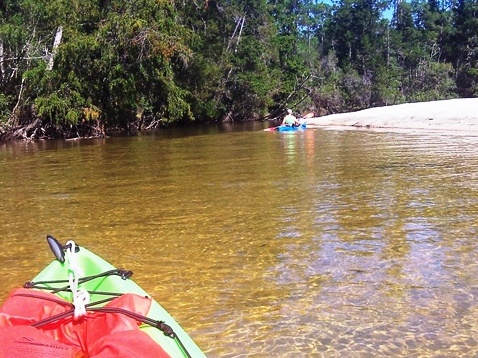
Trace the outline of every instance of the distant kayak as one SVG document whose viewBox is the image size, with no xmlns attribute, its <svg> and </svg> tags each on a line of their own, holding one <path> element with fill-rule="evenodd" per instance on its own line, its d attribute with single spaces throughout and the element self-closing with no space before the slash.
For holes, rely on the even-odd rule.
<svg viewBox="0 0 478 358">
<path fill-rule="evenodd" d="M 267 128 L 263 130 L 269 132 L 277 131 L 282 132 L 299 131 L 307 129 L 307 127 L 305 123 L 303 123 L 297 126 L 290 126 L 282 124 L 278 126 Z M 311 118 L 315 116 L 314 112 L 310 112 L 306 114 L 297 119 L 296 123 L 301 123 L 304 119 Z"/>
<path fill-rule="evenodd" d="M 71 240 L 64 246 L 52 237 L 48 236 L 48 242 L 57 259 L 46 267 L 30 282 L 12 292 L 0 309 L 0 333 L 2 340 L 0 347 L 0 357 L 10 356 L 18 358 L 43 357 L 67 358 L 78 357 L 149 357 L 153 358 L 168 357 L 206 357 L 202 351 L 171 315 L 130 278 L 133 272 L 117 268 L 83 247 L 76 246 Z"/>
<path fill-rule="evenodd" d="M 307 129 L 306 123 L 298 126 L 290 126 L 282 125 L 274 127 L 272 127 L 264 129 L 264 131 L 277 131 L 281 132 L 298 131 Z"/>
</svg>

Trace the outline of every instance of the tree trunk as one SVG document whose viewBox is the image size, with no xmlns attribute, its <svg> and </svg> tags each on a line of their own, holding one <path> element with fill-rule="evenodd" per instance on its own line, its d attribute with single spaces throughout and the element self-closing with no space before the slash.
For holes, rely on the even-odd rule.
<svg viewBox="0 0 478 358">
<path fill-rule="evenodd" d="M 48 67 L 47 65 L 47 70 L 52 70 L 53 68 L 54 62 L 54 58 L 56 54 L 57 50 L 58 47 L 61 41 L 63 28 L 61 27 L 63 26 L 58 26 L 53 45 L 52 52 L 49 58 Z"/>
<path fill-rule="evenodd" d="M 15 105 L 8 120 L 7 125 L 14 127 L 18 125 L 18 109 L 20 105 L 21 102 L 24 89 L 25 81 L 25 77 L 23 77 L 21 81 L 21 84 L 16 104 Z"/>
<path fill-rule="evenodd" d="M 5 72 L 4 67 L 4 51 L 3 42 L 1 38 L 0 41 L 0 78 L 3 79 L 4 77 Z"/>
</svg>

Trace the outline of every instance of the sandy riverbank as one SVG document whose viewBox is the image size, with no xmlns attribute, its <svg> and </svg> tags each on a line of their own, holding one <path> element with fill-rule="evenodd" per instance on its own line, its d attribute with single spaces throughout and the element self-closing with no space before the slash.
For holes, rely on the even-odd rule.
<svg viewBox="0 0 478 358">
<path fill-rule="evenodd" d="M 339 127 L 379 129 L 422 130 L 443 131 L 447 131 L 464 134 L 468 133 L 478 135 L 478 98 L 470 99 L 457 99 L 427 102 L 413 103 L 367 109 L 361 111 L 349 113 L 336 114 L 320 117 L 309 118 L 304 121 L 311 127 Z"/>
</svg>

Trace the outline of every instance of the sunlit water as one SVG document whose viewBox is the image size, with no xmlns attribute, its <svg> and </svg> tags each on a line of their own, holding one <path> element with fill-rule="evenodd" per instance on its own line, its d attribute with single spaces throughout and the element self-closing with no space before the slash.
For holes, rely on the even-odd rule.
<svg viewBox="0 0 478 358">
<path fill-rule="evenodd" d="M 28 280 L 52 259 L 44 237 L 51 233 L 63 242 L 71 238 L 120 267 L 134 270 L 134 279 L 148 291 L 180 322 L 209 357 L 361 357 L 376 356 L 431 357 L 469 357 L 478 355 L 478 137 L 414 133 L 378 133 L 363 131 L 311 130 L 293 133 L 264 132 L 256 126 L 217 129 L 164 130 L 157 134 L 74 142 L 18 143 L 0 146 L 0 274 L 2 278 L 1 300 L 10 290 Z"/>
</svg>

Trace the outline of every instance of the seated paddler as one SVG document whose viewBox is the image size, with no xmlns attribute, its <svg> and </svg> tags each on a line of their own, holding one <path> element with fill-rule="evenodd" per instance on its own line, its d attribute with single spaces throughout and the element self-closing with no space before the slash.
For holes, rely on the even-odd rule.
<svg viewBox="0 0 478 358">
<path fill-rule="evenodd" d="M 282 125 L 293 127 L 294 126 L 298 126 L 299 124 L 296 117 L 292 114 L 292 110 L 291 109 L 287 109 L 287 115 L 283 118 Z"/>
</svg>

